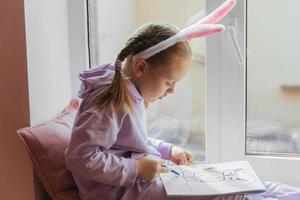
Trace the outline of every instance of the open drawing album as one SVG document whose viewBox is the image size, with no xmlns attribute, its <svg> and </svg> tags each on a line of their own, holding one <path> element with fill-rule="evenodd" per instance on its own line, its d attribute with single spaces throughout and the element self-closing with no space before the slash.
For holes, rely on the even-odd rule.
<svg viewBox="0 0 300 200">
<path fill-rule="evenodd" d="M 161 178 L 167 194 L 169 196 L 203 196 L 216 195 L 237 193 L 252 192 L 262 192 L 266 189 L 252 168 L 250 164 L 246 161 L 236 161 L 234 162 L 211 164 L 178 165 L 169 165 L 173 172 L 165 173 L 161 173 Z"/>
</svg>

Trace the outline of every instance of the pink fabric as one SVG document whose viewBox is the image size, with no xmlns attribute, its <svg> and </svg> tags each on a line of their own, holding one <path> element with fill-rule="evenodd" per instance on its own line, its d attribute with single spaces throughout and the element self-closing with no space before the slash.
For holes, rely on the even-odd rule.
<svg viewBox="0 0 300 200">
<path fill-rule="evenodd" d="M 206 24 L 213 24 L 218 22 L 228 14 L 228 12 L 234 8 L 237 2 L 236 1 L 238 0 L 228 0 L 220 6 L 215 10 L 207 16 L 199 21 L 201 22 L 199 23 Z"/>
<path fill-rule="evenodd" d="M 213 35 L 221 32 L 224 31 L 224 28 L 220 27 L 219 28 L 215 27 L 211 29 L 204 32 L 198 32 L 192 33 L 186 36 L 186 39 L 189 40 L 190 40 L 196 37 L 204 37 L 209 35 Z"/>
<path fill-rule="evenodd" d="M 17 130 L 18 135 L 22 140 L 32 161 L 34 169 L 46 190 L 53 200 L 73 200 L 79 199 L 78 192 L 71 173 L 65 168 L 64 151 L 70 140 L 71 131 L 76 113 L 80 103 L 78 99 L 73 99 L 61 114 L 49 121 L 33 127 L 28 127 Z"/>
</svg>

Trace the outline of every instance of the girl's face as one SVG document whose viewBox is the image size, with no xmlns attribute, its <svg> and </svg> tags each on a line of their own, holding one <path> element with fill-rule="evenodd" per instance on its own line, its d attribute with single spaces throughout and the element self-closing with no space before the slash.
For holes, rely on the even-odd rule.
<svg viewBox="0 0 300 200">
<path fill-rule="evenodd" d="M 137 61 L 134 65 L 134 73 L 136 78 L 132 80 L 137 88 L 144 100 L 148 102 L 152 102 L 158 99 L 161 99 L 174 92 L 175 90 L 176 83 L 183 78 L 187 71 L 191 61 L 190 58 L 184 58 L 177 56 L 173 56 L 169 62 L 169 66 L 157 66 L 153 67 L 144 61 Z"/>
</svg>

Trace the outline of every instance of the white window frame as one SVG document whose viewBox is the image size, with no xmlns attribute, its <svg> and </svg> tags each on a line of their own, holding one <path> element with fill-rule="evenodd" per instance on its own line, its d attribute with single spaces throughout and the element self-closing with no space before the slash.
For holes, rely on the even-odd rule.
<svg viewBox="0 0 300 200">
<path fill-rule="evenodd" d="M 300 157 L 282 157 L 255 155 L 246 155 L 246 148 L 245 143 L 246 130 L 245 126 L 246 118 L 246 64 L 240 65 L 238 62 L 226 33 L 220 35 L 208 38 L 206 42 L 206 77 L 207 89 L 206 93 L 207 101 L 207 118 L 206 144 L 207 162 L 221 162 L 237 160 L 245 160 L 249 161 L 262 180 L 279 181 L 288 184 L 300 187 L 300 177 L 297 175 L 300 168 Z M 246 16 L 247 0 L 239 0 L 236 7 L 221 23 L 227 26 L 230 18 L 235 17 L 237 20 L 237 33 L 239 42 L 245 57 L 246 47 Z M 225 0 L 206 0 L 206 10 L 209 12 L 225 1 Z"/>
<path fill-rule="evenodd" d="M 89 53 L 90 55 L 89 44 L 89 39 L 88 34 L 89 26 L 88 21 L 89 13 L 87 9 L 88 0 L 73 0 L 68 2 L 68 16 L 69 42 L 70 62 L 72 97 L 77 97 L 77 93 L 80 87 L 80 81 L 77 75 L 84 70 L 90 68 L 90 62 L 91 64 Z"/>
</svg>

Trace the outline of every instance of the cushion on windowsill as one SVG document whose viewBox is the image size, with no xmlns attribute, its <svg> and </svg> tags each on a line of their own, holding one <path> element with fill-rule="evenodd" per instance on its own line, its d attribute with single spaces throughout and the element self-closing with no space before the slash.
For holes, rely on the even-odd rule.
<svg viewBox="0 0 300 200">
<path fill-rule="evenodd" d="M 72 128 L 75 116 L 80 104 L 80 100 L 74 98 L 65 109 L 57 116 L 51 120 L 32 127 L 25 127 L 16 131 L 23 142 L 26 149 L 32 162 L 33 167 L 47 192 L 53 200 L 66 200 L 70 199 L 74 200 L 79 199 L 78 192 L 74 181 L 71 172 L 67 170 L 65 165 L 64 152 L 70 140 Z"/>
</svg>

